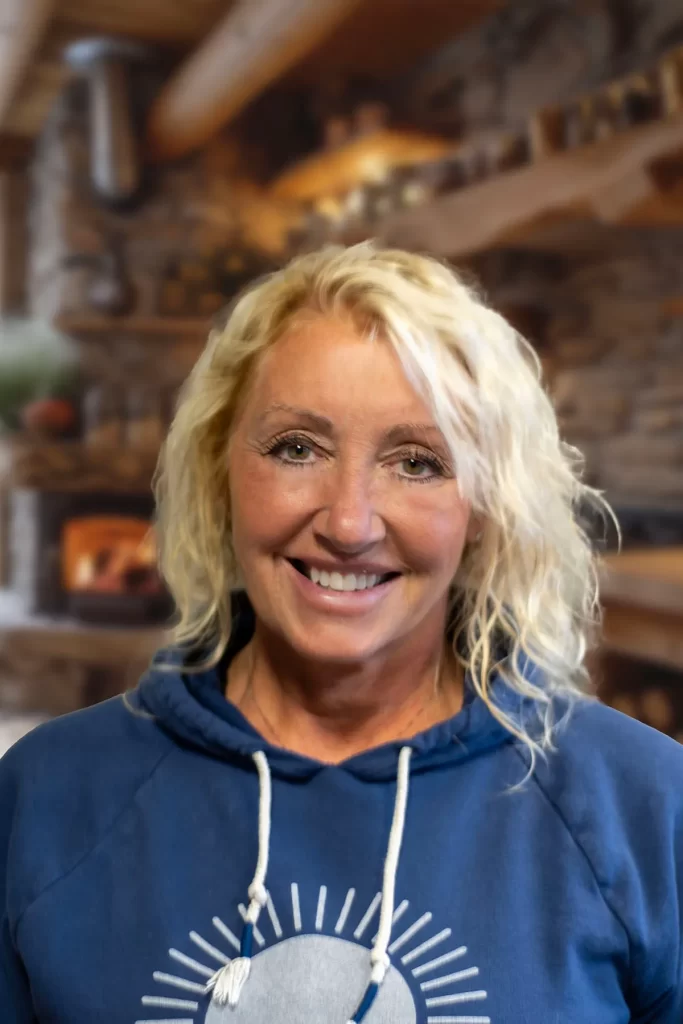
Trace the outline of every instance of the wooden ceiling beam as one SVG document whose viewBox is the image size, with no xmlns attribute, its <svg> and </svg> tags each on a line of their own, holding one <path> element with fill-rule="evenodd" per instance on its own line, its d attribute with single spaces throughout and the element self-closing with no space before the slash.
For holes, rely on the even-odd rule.
<svg viewBox="0 0 683 1024">
<path fill-rule="evenodd" d="M 181 156 L 201 146 L 238 113 L 247 103 L 315 47 L 358 4 L 359 0 L 240 0 L 165 86 L 152 108 L 148 128 L 150 154 L 157 159 L 169 159 Z"/>
<path fill-rule="evenodd" d="M 40 45 L 53 12 L 55 0 L 4 0 L 3 9 L 4 21 L 9 30 L 0 35 L 0 129 L 6 123 L 10 111 L 25 77 L 31 66 L 33 58 Z"/>
<path fill-rule="evenodd" d="M 58 21 L 63 30 L 69 33 L 71 40 L 89 35 L 115 35 L 150 43 L 182 48 L 182 52 L 186 53 L 190 47 L 198 44 L 224 15 L 228 5 L 228 0 L 182 0 L 172 3 L 167 0 L 146 0 L 139 2 L 130 0 L 59 0 Z"/>
</svg>

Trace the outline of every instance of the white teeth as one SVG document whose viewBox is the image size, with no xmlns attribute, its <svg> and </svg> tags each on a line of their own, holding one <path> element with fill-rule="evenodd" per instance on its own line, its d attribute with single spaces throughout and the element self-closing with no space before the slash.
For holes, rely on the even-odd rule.
<svg viewBox="0 0 683 1024">
<path fill-rule="evenodd" d="M 330 588 L 336 591 L 342 591 L 344 588 L 344 578 L 341 573 L 337 572 L 333 572 L 330 576 L 329 584 Z"/>
<path fill-rule="evenodd" d="M 310 579 L 321 587 L 337 591 L 352 592 L 371 588 L 378 584 L 380 576 L 376 574 L 356 574 L 352 573 L 344 574 L 337 572 L 330 573 L 311 567 L 309 571 Z"/>
</svg>

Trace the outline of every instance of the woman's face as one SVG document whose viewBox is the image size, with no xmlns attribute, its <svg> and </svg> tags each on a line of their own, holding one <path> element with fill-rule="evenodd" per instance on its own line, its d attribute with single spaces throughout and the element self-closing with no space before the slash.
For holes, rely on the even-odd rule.
<svg viewBox="0 0 683 1024">
<path fill-rule="evenodd" d="M 440 644 L 449 587 L 471 530 L 469 505 L 461 498 L 446 444 L 425 401 L 411 387 L 394 352 L 385 341 L 367 341 L 350 322 L 311 315 L 293 325 L 260 361 L 237 419 L 230 449 L 231 511 L 235 549 L 246 587 L 259 621 L 304 657 L 335 663 L 355 663 L 395 654 L 413 643 Z"/>
</svg>

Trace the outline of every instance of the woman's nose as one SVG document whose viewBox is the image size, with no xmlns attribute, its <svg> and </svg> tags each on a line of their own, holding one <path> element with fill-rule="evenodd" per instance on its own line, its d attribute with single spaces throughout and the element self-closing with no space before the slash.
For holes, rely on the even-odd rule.
<svg viewBox="0 0 683 1024">
<path fill-rule="evenodd" d="M 326 503 L 317 520 L 317 531 L 322 541 L 346 554 L 365 551 L 382 540 L 386 534 L 384 522 L 376 507 L 372 474 L 360 468 L 341 470 L 334 475 L 334 480 L 330 480 Z"/>
</svg>

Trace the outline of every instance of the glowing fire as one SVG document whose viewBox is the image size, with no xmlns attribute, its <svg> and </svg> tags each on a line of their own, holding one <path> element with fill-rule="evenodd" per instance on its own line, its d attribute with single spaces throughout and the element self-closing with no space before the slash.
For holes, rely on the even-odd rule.
<svg viewBox="0 0 683 1024">
<path fill-rule="evenodd" d="M 161 590 L 161 583 L 156 568 L 156 547 L 153 530 L 145 520 L 118 516 L 96 516 L 69 520 L 64 526 L 62 549 L 62 571 L 64 588 L 69 591 L 121 594 L 158 594 Z"/>
</svg>

